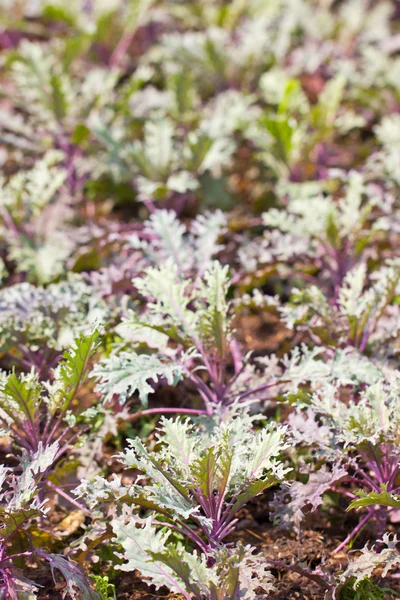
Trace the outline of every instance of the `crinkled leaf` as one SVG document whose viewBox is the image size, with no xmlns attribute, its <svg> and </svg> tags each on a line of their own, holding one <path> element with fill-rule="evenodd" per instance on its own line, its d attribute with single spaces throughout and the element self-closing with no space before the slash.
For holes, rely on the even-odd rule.
<svg viewBox="0 0 400 600">
<path fill-rule="evenodd" d="M 310 473 L 309 478 L 307 483 L 295 482 L 289 485 L 285 485 L 281 491 L 277 494 L 273 502 L 274 512 L 274 517 L 280 520 L 280 524 L 285 527 L 293 527 L 299 532 L 301 522 L 304 518 L 306 512 L 313 512 L 323 503 L 323 494 L 335 483 L 343 477 L 347 475 L 347 471 L 339 465 L 335 465 L 330 473 L 326 467 L 321 467 L 321 469 L 314 473 Z M 290 495 L 290 501 L 285 504 L 285 497 Z"/>
<path fill-rule="evenodd" d="M 123 352 L 105 359 L 94 367 L 92 374 L 99 382 L 96 389 L 102 393 L 104 401 L 110 401 L 114 395 L 119 396 L 120 402 L 124 403 L 131 395 L 137 392 L 143 405 L 147 406 L 148 395 L 155 391 L 150 382 L 156 383 L 161 379 L 165 378 L 169 385 L 175 386 L 184 376 L 184 369 L 181 365 L 161 360 L 155 355 L 138 354 L 132 351 L 130 352 Z"/>
<path fill-rule="evenodd" d="M 356 492 L 359 498 L 352 501 L 349 506 L 347 510 L 357 509 L 373 505 L 379 505 L 391 507 L 398 509 L 400 509 L 400 496 L 392 493 L 388 493 L 387 489 L 387 485 L 381 485 L 382 491 L 380 492 L 370 492 L 368 493 L 362 490 Z"/>
<path fill-rule="evenodd" d="M 40 557 L 48 561 L 54 578 L 54 574 L 55 570 L 60 570 L 67 584 L 67 589 L 66 589 L 73 599 L 78 598 L 78 592 L 83 600 L 100 600 L 100 596 L 92 587 L 86 576 L 80 567 L 72 561 L 58 554 L 49 554 L 41 550 L 36 551 Z"/>
<path fill-rule="evenodd" d="M 143 521 L 131 519 L 127 524 L 120 520 L 116 519 L 112 520 L 111 525 L 116 536 L 115 541 L 122 546 L 124 552 L 118 556 L 125 559 L 126 562 L 119 566 L 120 570 L 127 571 L 139 570 L 143 577 L 149 578 L 151 583 L 158 589 L 164 585 L 176 593 L 182 593 L 187 597 L 184 591 L 184 584 L 174 573 L 170 567 L 159 561 L 153 559 L 153 555 L 163 555 L 166 550 L 166 544 L 170 535 L 169 532 L 157 531 L 152 524 L 152 518 L 150 517 Z"/>
</svg>

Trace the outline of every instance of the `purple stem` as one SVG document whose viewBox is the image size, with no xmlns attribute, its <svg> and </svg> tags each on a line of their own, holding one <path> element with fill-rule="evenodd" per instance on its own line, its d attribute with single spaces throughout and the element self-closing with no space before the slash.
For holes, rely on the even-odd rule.
<svg viewBox="0 0 400 600">
<path fill-rule="evenodd" d="M 136 30 L 135 28 L 130 31 L 123 34 L 113 51 L 110 58 L 109 63 L 109 67 L 118 67 L 122 59 L 127 52 L 135 34 Z"/>
<path fill-rule="evenodd" d="M 388 485 L 388 490 L 390 491 L 394 484 L 394 481 L 398 473 L 398 464 L 399 463 L 395 462 L 394 466 L 389 478 Z"/>
<path fill-rule="evenodd" d="M 357 486 L 363 486 L 368 488 L 368 489 L 376 491 L 376 490 L 380 489 L 378 485 L 374 484 L 373 484 L 372 480 L 362 479 L 350 476 L 347 476 L 346 479 L 347 481 L 351 481 L 357 484 Z"/>
<path fill-rule="evenodd" d="M 87 515 L 91 515 L 90 511 L 80 504 L 75 500 L 72 498 L 65 492 L 57 486 L 52 483 L 53 482 L 47 481 L 46 480 L 46 485 L 48 486 L 73 505 L 74 506 L 83 512 Z"/>
<path fill-rule="evenodd" d="M 25 551 L 27 552 L 16 553 L 18 554 L 13 554 L 8 556 L 4 559 L 1 561 L 4 562 L 23 556 L 31 556 L 33 552 L 29 551 Z"/>
<path fill-rule="evenodd" d="M 243 356 L 238 344 L 237 342 L 238 341 L 233 339 L 230 343 L 230 349 L 233 362 L 234 366 L 234 371 L 235 375 L 239 374 L 241 371 L 243 367 Z"/>
<path fill-rule="evenodd" d="M 368 482 L 372 489 L 376 491 L 380 492 L 380 485 L 376 482 L 366 473 L 360 469 L 358 469 L 357 472 L 360 476 L 361 478 L 361 482 L 359 483 L 363 483 Z"/>
<path fill-rule="evenodd" d="M 239 401 L 241 401 L 245 398 L 253 395 L 277 385 L 281 384 L 288 383 L 291 381 L 289 380 L 276 380 L 278 381 L 271 382 L 267 384 L 262 385 L 258 387 L 243 393 L 239 395 Z"/>
<path fill-rule="evenodd" d="M 151 215 L 157 211 L 157 208 L 153 202 L 149 199 L 145 199 L 144 201 L 143 199 L 143 203 Z"/>
<path fill-rule="evenodd" d="M 87 431 L 88 431 L 89 427 L 86 428 L 81 430 L 75 434 L 66 442 L 64 444 L 58 451 L 55 460 L 57 460 L 62 456 L 64 452 L 68 450 L 73 442 L 83 433 Z M 64 432 L 60 438 L 58 439 L 60 439 L 64 436 Z"/>
<path fill-rule="evenodd" d="M 363 333 L 363 335 L 361 341 L 359 345 L 359 350 L 360 352 L 364 352 L 369 340 L 370 334 L 370 329 L 367 325 Z"/>
<path fill-rule="evenodd" d="M 188 536 L 194 543 L 200 547 L 203 552 L 207 554 L 208 550 L 206 545 L 201 538 L 186 525 L 179 521 L 180 527 L 169 523 L 157 521 L 153 521 L 154 524 L 167 527 L 184 534 Z"/>
<path fill-rule="evenodd" d="M 385 483 L 386 478 L 382 470 L 382 468 L 380 464 L 379 459 L 376 454 L 375 450 L 373 446 L 371 446 L 371 450 L 374 457 L 374 460 L 370 461 L 369 462 L 380 484 Z"/>
<path fill-rule="evenodd" d="M 215 404 L 218 400 L 213 392 L 208 386 L 200 377 L 189 371 L 188 374 L 190 380 L 194 383 L 202 397 L 206 405 L 210 403 Z"/>
<path fill-rule="evenodd" d="M 127 418 L 125 421 L 126 422 L 134 421 L 144 415 L 153 414 L 181 414 L 202 415 L 206 415 L 208 411 L 204 410 L 193 409 L 179 408 L 155 408 L 151 409 L 147 409 L 136 413 Z"/>
<path fill-rule="evenodd" d="M 337 553 L 345 547 L 348 543 L 362 528 L 377 510 L 375 509 L 371 509 L 364 517 L 360 522 L 353 530 L 345 539 L 333 552 L 333 555 Z"/>
<path fill-rule="evenodd" d="M 235 519 L 230 522 L 218 530 L 215 534 L 215 538 L 218 542 L 222 541 L 225 537 L 231 533 L 234 528 L 235 525 L 238 521 L 238 519 Z"/>
</svg>

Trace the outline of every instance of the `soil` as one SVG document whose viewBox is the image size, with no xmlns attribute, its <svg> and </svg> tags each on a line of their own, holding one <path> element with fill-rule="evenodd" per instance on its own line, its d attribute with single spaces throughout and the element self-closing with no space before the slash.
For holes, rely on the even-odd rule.
<svg viewBox="0 0 400 600">
<path fill-rule="evenodd" d="M 264 311 L 260 314 L 256 313 L 252 314 L 242 315 L 236 319 L 233 325 L 236 331 L 236 338 L 245 348 L 252 352 L 253 356 L 275 353 L 279 352 L 280 356 L 290 346 L 289 342 L 293 335 L 279 319 L 276 315 Z"/>
</svg>

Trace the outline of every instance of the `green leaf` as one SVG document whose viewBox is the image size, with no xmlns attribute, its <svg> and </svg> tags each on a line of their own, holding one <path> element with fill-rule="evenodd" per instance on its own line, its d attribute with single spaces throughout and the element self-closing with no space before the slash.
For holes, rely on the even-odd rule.
<svg viewBox="0 0 400 600">
<path fill-rule="evenodd" d="M 21 508 L 16 511 L 8 511 L 6 507 L 0 507 L 0 539 L 4 540 L 8 540 L 16 533 L 17 533 L 23 524 L 32 520 L 40 515 L 40 510 L 33 508 L 29 508 L 25 509 Z"/>
<path fill-rule="evenodd" d="M 151 517 L 143 521 L 137 518 L 131 519 L 128 524 L 121 521 L 122 520 L 115 519 L 110 523 L 116 535 L 116 542 L 122 546 L 123 550 L 123 554 L 119 554 L 120 558 L 124 558 L 127 562 L 117 567 L 124 571 L 131 571 L 137 569 L 144 577 L 149 578 L 157 590 L 165 584 L 168 588 L 178 593 L 184 593 L 185 597 L 190 598 L 184 591 L 184 585 L 180 580 L 175 578 L 172 570 L 161 561 L 153 560 L 152 554 L 159 554 L 163 556 L 165 551 L 167 541 L 170 535 L 170 532 L 157 531 L 153 525 Z"/>
<path fill-rule="evenodd" d="M 207 308 L 200 310 L 200 317 L 198 326 L 203 341 L 212 348 L 216 348 L 220 359 L 224 358 L 227 348 L 230 321 L 228 318 L 228 304 L 226 299 L 230 282 L 228 274 L 228 266 L 222 267 L 219 262 L 214 261 L 211 267 L 204 275 L 204 282 L 202 282 L 201 291 L 207 303 Z"/>
<path fill-rule="evenodd" d="M 61 122 L 66 115 L 68 106 L 68 102 L 66 97 L 65 92 L 62 76 L 52 74 L 50 80 L 51 89 L 52 97 L 52 109 L 57 120 Z"/>
<path fill-rule="evenodd" d="M 359 497 L 359 499 L 352 501 L 347 509 L 348 510 L 357 509 L 373 505 L 381 505 L 395 508 L 400 510 L 400 496 L 393 494 L 387 492 L 387 487 L 386 483 L 381 485 L 382 492 L 373 492 L 367 493 L 361 490 L 356 492 Z"/>
<path fill-rule="evenodd" d="M 191 469 L 196 481 L 196 488 L 198 487 L 204 497 L 208 500 L 212 497 L 218 469 L 218 461 L 219 457 L 214 446 L 205 450 L 204 454 L 192 465 Z"/>
<path fill-rule="evenodd" d="M 89 575 L 94 582 L 96 591 L 99 595 L 102 600 L 116 600 L 116 594 L 115 585 L 109 582 L 109 576 L 93 575 Z"/>
<path fill-rule="evenodd" d="M 203 496 L 209 501 L 213 495 L 220 499 L 224 498 L 231 474 L 231 470 L 234 451 L 229 445 L 229 434 L 226 432 L 220 444 L 206 449 L 201 457 L 191 465 L 191 472 L 195 479 L 197 485 L 200 489 Z"/>
<path fill-rule="evenodd" d="M 63 360 L 56 372 L 56 382 L 62 387 L 57 391 L 61 397 L 61 401 L 58 407 L 64 411 L 69 407 L 76 396 L 78 390 L 87 377 L 89 369 L 89 362 L 96 351 L 99 343 L 99 331 L 93 331 L 93 333 L 87 336 L 81 334 L 75 341 L 74 345 L 64 353 Z"/>
<path fill-rule="evenodd" d="M 233 515 L 250 500 L 270 487 L 278 482 L 277 478 L 273 475 L 269 475 L 266 479 L 250 482 L 245 487 L 244 491 L 237 496 L 235 501 L 230 512 Z"/>
<path fill-rule="evenodd" d="M 15 373 L 11 373 L 6 383 L 2 394 L 0 394 L 0 406 L 13 421 L 18 420 L 27 420 L 32 422 L 35 420 L 40 402 L 41 385 L 33 374 L 26 377 L 17 377 Z"/>
<path fill-rule="evenodd" d="M 189 290 L 189 281 L 181 279 L 177 267 L 172 260 L 168 259 L 161 267 L 151 267 L 147 269 L 144 276 L 133 280 L 134 285 L 143 296 L 154 300 L 148 303 L 148 307 L 150 312 L 158 317 L 162 317 L 163 321 L 160 325 L 160 330 L 176 330 L 178 336 L 178 332 L 183 331 L 185 335 L 192 338 L 195 333 L 198 317 L 195 312 L 188 308 L 189 303 L 193 300 L 195 296 L 194 292 Z"/>
<path fill-rule="evenodd" d="M 194 555 L 190 555 L 180 547 L 176 547 L 169 545 L 164 552 L 149 552 L 152 559 L 164 564 L 172 570 L 176 575 L 185 585 L 186 590 L 197 598 L 203 598 L 204 594 L 204 589 L 193 579 L 197 575 L 202 574 L 204 578 L 200 583 L 207 583 L 207 568 L 204 560 L 198 559 Z"/>
</svg>

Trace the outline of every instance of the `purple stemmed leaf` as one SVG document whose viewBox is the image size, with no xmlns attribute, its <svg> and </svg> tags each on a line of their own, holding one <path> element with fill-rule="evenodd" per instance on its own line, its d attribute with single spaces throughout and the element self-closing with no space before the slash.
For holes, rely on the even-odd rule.
<svg viewBox="0 0 400 600">
<path fill-rule="evenodd" d="M 297 481 L 288 485 L 284 484 L 282 489 L 275 496 L 274 500 L 271 504 L 274 510 L 274 518 L 277 519 L 282 527 L 289 528 L 294 527 L 298 532 L 306 513 L 313 513 L 323 502 L 323 494 L 342 478 L 347 475 L 347 470 L 339 465 L 334 465 L 331 472 L 324 466 L 318 471 L 314 473 L 310 473 L 309 478 L 307 483 L 302 483 Z M 288 502 L 284 502 L 287 497 L 291 498 Z"/>
<path fill-rule="evenodd" d="M 60 555 L 56 554 L 47 553 L 42 550 L 37 550 L 36 552 L 38 556 L 46 560 L 50 565 L 53 576 L 53 579 L 56 570 L 60 571 L 65 579 L 67 586 L 63 594 L 64 597 L 68 592 L 73 599 L 77 598 L 79 593 L 82 600 L 100 600 L 100 596 L 91 586 L 88 579 L 82 570 L 81 567 L 72 561 Z"/>
</svg>

